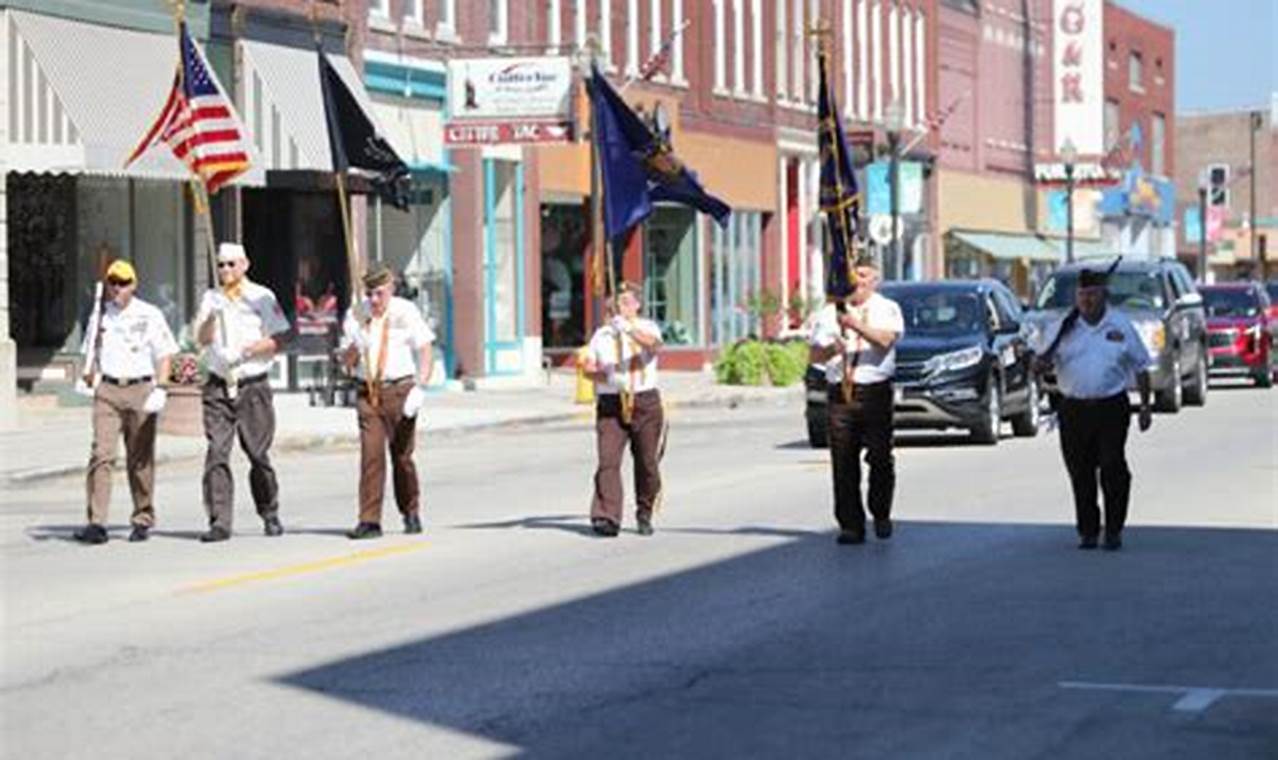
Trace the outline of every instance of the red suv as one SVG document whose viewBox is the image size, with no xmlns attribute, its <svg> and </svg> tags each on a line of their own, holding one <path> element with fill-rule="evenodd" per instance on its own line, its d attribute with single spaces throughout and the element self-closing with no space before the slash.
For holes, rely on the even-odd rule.
<svg viewBox="0 0 1278 760">
<path fill-rule="evenodd" d="M 1263 286 L 1254 282 L 1236 282 L 1199 287 L 1207 317 L 1209 356 L 1209 372 L 1211 376 L 1250 376 L 1259 387 L 1271 387 L 1275 373 L 1274 360 L 1274 333 L 1275 325 L 1270 316 L 1270 299 Z"/>
</svg>

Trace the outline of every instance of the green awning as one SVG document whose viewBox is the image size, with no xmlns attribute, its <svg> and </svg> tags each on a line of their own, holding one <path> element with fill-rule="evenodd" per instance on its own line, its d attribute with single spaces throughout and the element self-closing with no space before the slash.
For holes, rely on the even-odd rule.
<svg viewBox="0 0 1278 760">
<path fill-rule="evenodd" d="M 1058 263 L 1064 260 L 1063 245 L 1059 248 L 1050 240 L 1036 235 L 986 232 L 953 231 L 948 234 L 962 245 L 976 250 L 998 260 L 1017 261 L 1022 259 L 1035 262 L 1051 262 Z"/>
</svg>

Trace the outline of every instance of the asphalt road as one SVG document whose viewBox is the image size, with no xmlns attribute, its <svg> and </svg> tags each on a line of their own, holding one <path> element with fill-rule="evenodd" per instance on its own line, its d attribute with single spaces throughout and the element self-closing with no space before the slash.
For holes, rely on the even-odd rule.
<svg viewBox="0 0 1278 760">
<path fill-rule="evenodd" d="M 1155 418 L 1155 429 L 1128 444 L 1135 481 L 1127 546 L 1119 553 L 1077 552 L 1068 489 L 1054 434 L 981 448 L 947 436 L 909 435 L 898 448 L 897 534 L 890 541 L 843 548 L 833 542 L 827 453 L 806 448 L 798 408 L 754 407 L 676 414 L 666 463 L 667 495 L 656 536 L 596 539 L 586 529 L 593 440 L 588 422 L 451 437 L 423 448 L 427 534 L 354 544 L 340 536 L 355 520 L 356 451 L 313 452 L 279 458 L 287 536 L 263 538 L 241 477 L 235 539 L 215 546 L 193 540 L 203 527 L 196 467 L 165 467 L 158 485 L 160 528 L 148 544 L 126 544 L 127 488 L 117 483 L 113 542 L 84 548 L 67 540 L 82 518 L 82 483 L 68 478 L 0 493 L 3 616 L 0 753 L 4 758 L 690 757 L 1275 758 L 1278 749 L 1278 391 L 1214 391 L 1206 408 Z"/>
</svg>

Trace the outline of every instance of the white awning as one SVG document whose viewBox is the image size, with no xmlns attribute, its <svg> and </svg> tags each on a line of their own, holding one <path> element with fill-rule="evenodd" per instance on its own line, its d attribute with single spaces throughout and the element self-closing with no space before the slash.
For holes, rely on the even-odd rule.
<svg viewBox="0 0 1278 760">
<path fill-rule="evenodd" d="M 315 48 L 293 48 L 252 40 L 240 40 L 244 66 L 242 79 L 242 114 L 255 147 L 259 151 L 268 170 L 311 170 L 332 172 L 332 163 L 319 72 L 319 64 Z M 373 106 L 353 65 L 345 56 L 329 54 L 330 61 L 365 112 L 382 133 Z"/>
<path fill-rule="evenodd" d="M 177 37 L 85 23 L 10 9 L 0 23 L 7 59 L 11 62 L 5 87 L 16 95 L 8 105 L 8 138 L 2 146 L 8 171 L 96 174 L 111 176 L 177 180 L 189 180 L 192 174 L 161 145 L 153 148 L 126 169 L 124 162 L 159 114 L 172 86 L 178 54 Z M 236 182 L 261 185 L 264 181 L 264 171 L 256 167 Z"/>
</svg>

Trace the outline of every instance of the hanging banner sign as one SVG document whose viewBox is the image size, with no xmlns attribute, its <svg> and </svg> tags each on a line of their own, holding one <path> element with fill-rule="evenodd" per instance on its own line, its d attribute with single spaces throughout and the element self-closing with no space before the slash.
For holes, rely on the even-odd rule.
<svg viewBox="0 0 1278 760">
<path fill-rule="evenodd" d="M 1067 141 L 1071 142 L 1079 155 L 1086 156 L 1101 156 L 1105 154 L 1103 109 L 1104 101 L 1103 0 L 1052 0 L 1054 131 L 1055 152 L 1059 154 Z"/>
<path fill-rule="evenodd" d="M 445 126 L 445 143 L 451 146 L 569 142 L 573 137 L 572 101 L 573 71 L 569 57 L 544 57 L 455 59 L 448 62 L 449 119 Z"/>
</svg>

